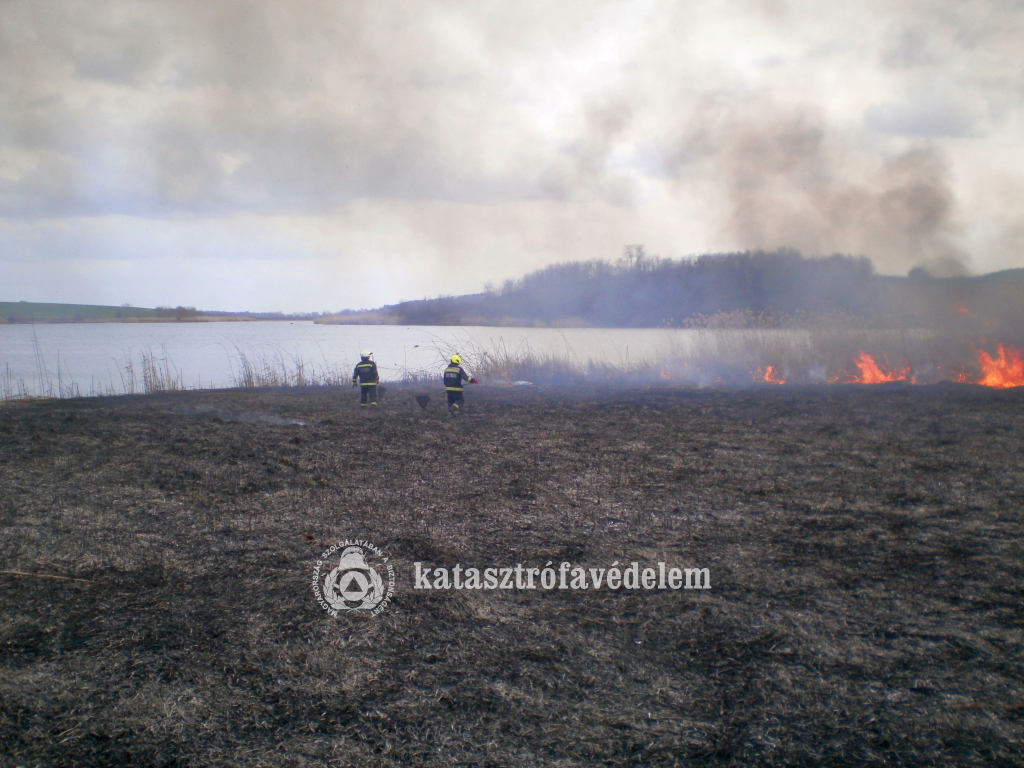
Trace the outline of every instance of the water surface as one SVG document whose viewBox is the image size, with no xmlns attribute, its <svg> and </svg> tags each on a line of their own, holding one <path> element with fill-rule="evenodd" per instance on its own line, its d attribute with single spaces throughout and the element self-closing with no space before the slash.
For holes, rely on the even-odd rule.
<svg viewBox="0 0 1024 768">
<path fill-rule="evenodd" d="M 120 323 L 0 325 L 0 378 L 24 384 L 37 392 L 43 380 L 65 388 L 72 380 L 83 394 L 95 391 L 123 391 L 130 360 L 138 377 L 140 353 L 151 354 L 179 375 L 185 387 L 224 387 L 236 384 L 243 358 L 293 367 L 300 361 L 314 372 L 352 369 L 364 349 L 373 352 L 384 380 L 400 379 L 404 371 L 440 370 L 451 351 L 463 354 L 470 369 L 482 350 L 520 350 L 623 365 L 663 357 L 674 349 L 689 346 L 696 331 L 649 329 L 550 329 L 528 328 L 318 325 L 310 321 L 263 321 L 200 323 Z"/>
</svg>

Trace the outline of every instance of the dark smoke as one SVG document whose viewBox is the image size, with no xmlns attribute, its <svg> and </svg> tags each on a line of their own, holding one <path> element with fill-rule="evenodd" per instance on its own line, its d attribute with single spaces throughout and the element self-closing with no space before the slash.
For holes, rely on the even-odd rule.
<svg viewBox="0 0 1024 768">
<path fill-rule="evenodd" d="M 882 162 L 860 155 L 822 121 L 803 111 L 788 115 L 770 107 L 754 118 L 725 114 L 715 117 L 715 104 L 711 101 L 695 127 L 685 135 L 679 154 L 678 174 L 699 160 L 710 162 L 726 183 L 730 207 L 723 234 L 745 248 L 760 249 L 787 246 L 818 255 L 838 252 L 867 254 L 881 271 L 904 273 L 915 266 L 925 266 L 934 277 L 967 275 L 968 253 L 958 244 L 962 236 L 957 201 L 951 186 L 949 161 L 941 149 L 932 145 L 914 146 Z"/>
</svg>

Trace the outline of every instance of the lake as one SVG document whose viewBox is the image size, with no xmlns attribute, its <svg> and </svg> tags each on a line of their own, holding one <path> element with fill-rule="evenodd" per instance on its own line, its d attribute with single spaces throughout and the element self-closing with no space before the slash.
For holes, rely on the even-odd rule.
<svg viewBox="0 0 1024 768">
<path fill-rule="evenodd" d="M 22 381 L 28 393 L 45 391 L 48 380 L 56 391 L 74 382 L 81 393 L 124 391 L 129 360 L 138 374 L 140 355 L 145 353 L 165 362 L 186 387 L 226 387 L 237 383 L 243 360 L 292 365 L 299 359 L 314 370 L 352 370 L 362 349 L 372 350 L 383 380 L 400 379 L 405 371 L 441 370 L 451 352 L 463 354 L 470 372 L 476 355 L 485 350 L 530 350 L 536 353 L 622 365 L 662 358 L 674 350 L 691 345 L 700 331 L 653 329 L 548 329 L 528 328 L 317 325 L 310 321 L 260 321 L 248 322 L 178 323 L 0 324 L 0 379 L 11 385 Z"/>
</svg>

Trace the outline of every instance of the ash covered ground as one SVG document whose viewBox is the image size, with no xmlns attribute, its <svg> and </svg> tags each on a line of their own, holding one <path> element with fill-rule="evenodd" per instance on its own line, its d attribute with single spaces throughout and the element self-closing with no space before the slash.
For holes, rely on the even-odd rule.
<svg viewBox="0 0 1024 768">
<path fill-rule="evenodd" d="M 410 390 L 392 388 L 379 412 L 360 411 L 350 390 L 213 392 L 8 404 L 0 412 L 0 672 L 0 765 L 274 766 L 897 765 L 1010 766 L 1024 762 L 1024 697 L 1022 539 L 1024 392 L 952 386 L 753 388 L 739 391 L 470 389 L 468 411 L 451 420 L 437 401 L 420 411 Z M 566 561 L 594 568 L 635 561 L 710 568 L 712 590 L 414 592 L 411 563 L 485 567 Z M 311 593 L 313 564 L 331 542 L 367 538 L 390 553 L 399 578 L 394 603 L 382 615 L 325 615 Z"/>
</svg>

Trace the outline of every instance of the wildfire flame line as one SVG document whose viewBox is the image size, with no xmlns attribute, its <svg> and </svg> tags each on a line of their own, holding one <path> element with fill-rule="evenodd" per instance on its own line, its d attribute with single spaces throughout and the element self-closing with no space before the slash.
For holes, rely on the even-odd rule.
<svg viewBox="0 0 1024 768">
<path fill-rule="evenodd" d="M 993 357 L 983 350 L 977 350 L 978 364 L 982 372 L 980 377 L 974 377 L 963 368 L 949 373 L 947 379 L 957 383 L 971 383 L 994 388 L 1008 388 L 1024 386 L 1024 352 L 999 344 L 997 355 Z M 911 375 L 912 368 L 908 363 L 893 368 L 886 359 L 880 364 L 867 352 L 861 351 L 854 363 L 858 370 L 858 375 L 845 371 L 827 380 L 831 383 L 862 384 L 876 384 L 905 381 L 915 385 L 918 379 Z M 770 365 L 757 369 L 753 376 L 754 381 L 781 384 L 787 383 L 775 366 Z"/>
</svg>

